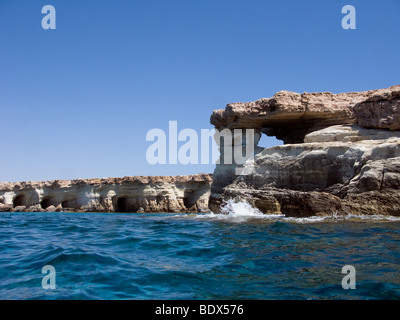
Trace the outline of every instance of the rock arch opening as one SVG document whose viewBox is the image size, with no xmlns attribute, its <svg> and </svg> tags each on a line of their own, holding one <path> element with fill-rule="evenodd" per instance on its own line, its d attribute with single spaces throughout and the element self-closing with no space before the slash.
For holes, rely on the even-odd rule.
<svg viewBox="0 0 400 320">
<path fill-rule="evenodd" d="M 306 135 L 311 132 L 317 130 L 312 123 L 310 124 L 303 121 L 299 123 L 295 122 L 290 122 L 290 121 L 286 123 L 282 123 L 278 126 L 272 127 L 262 127 L 261 132 L 269 137 L 273 137 L 284 142 L 281 144 L 298 144 L 303 143 Z"/>
<path fill-rule="evenodd" d="M 284 145 L 284 142 L 274 136 L 269 136 L 265 134 L 262 134 L 257 146 L 260 147 L 264 148 L 268 148 L 280 145 Z"/>
</svg>

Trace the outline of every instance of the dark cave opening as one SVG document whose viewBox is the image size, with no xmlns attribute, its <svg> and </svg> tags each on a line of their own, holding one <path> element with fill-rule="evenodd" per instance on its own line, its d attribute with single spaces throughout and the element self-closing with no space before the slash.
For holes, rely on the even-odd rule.
<svg viewBox="0 0 400 320">
<path fill-rule="evenodd" d="M 69 200 L 64 200 L 61 204 L 62 208 L 67 209 L 75 209 L 76 205 L 76 201 L 75 199 L 71 199 Z"/>
<path fill-rule="evenodd" d="M 117 199 L 117 211 L 120 212 L 129 212 L 128 207 L 128 203 L 127 198 L 123 197 Z"/>
<path fill-rule="evenodd" d="M 188 191 L 185 191 L 183 201 L 186 208 L 189 209 L 193 207 L 196 203 L 200 196 L 201 195 L 197 193 L 196 190 L 190 191 L 186 190 Z"/>
<path fill-rule="evenodd" d="M 18 195 L 13 201 L 13 206 L 14 208 L 20 206 L 25 206 L 25 196 L 23 195 Z"/>
<path fill-rule="evenodd" d="M 41 201 L 40 205 L 43 209 L 47 209 L 48 207 L 52 205 L 51 200 L 51 198 L 47 197 L 45 198 Z"/>
</svg>

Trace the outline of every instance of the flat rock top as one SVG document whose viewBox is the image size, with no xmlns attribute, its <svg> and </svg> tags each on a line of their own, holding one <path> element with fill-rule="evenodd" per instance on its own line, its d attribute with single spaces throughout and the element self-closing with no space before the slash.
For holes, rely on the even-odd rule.
<svg viewBox="0 0 400 320">
<path fill-rule="evenodd" d="M 73 185 L 110 185 L 114 184 L 116 185 L 133 183 L 140 184 L 172 183 L 206 182 L 211 184 L 212 180 L 212 174 L 199 173 L 201 174 L 170 176 L 131 176 L 115 178 L 99 178 L 85 179 L 63 180 L 36 181 L 14 182 L 0 182 L 0 190 L 4 191 L 6 190 L 47 187 L 67 187 Z"/>
<path fill-rule="evenodd" d="M 305 123 L 309 126 L 317 125 L 319 129 L 332 125 L 341 124 L 351 124 L 355 123 L 355 118 L 353 112 L 353 106 L 367 100 L 373 101 L 392 98 L 393 94 L 400 91 L 400 84 L 389 88 L 358 92 L 354 92 L 334 94 L 329 92 L 305 93 L 300 94 L 295 92 L 283 91 L 278 92 L 271 98 L 264 98 L 253 102 L 228 104 L 225 109 L 214 110 L 209 121 L 218 129 L 227 128 L 231 129 L 242 128 L 275 128 L 284 126 L 288 124 L 294 124 Z"/>
</svg>

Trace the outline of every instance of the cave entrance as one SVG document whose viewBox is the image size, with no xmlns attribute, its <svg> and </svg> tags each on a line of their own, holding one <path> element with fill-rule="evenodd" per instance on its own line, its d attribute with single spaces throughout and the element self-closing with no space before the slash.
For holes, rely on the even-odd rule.
<svg viewBox="0 0 400 320">
<path fill-rule="evenodd" d="M 70 199 L 72 200 L 65 200 L 61 203 L 61 207 L 65 209 L 75 209 L 76 205 L 76 203 L 75 199 Z"/>
<path fill-rule="evenodd" d="M 40 205 L 43 209 L 47 209 L 50 205 L 51 207 L 51 199 L 48 197 L 45 198 L 41 201 Z"/>
<path fill-rule="evenodd" d="M 127 198 L 123 197 L 117 199 L 117 211 L 120 212 L 129 212 L 128 207 L 128 203 Z"/>
<path fill-rule="evenodd" d="M 200 198 L 201 194 L 200 194 L 194 190 L 190 190 L 192 191 L 187 190 L 186 192 L 185 190 L 183 201 L 185 206 L 188 210 L 192 208 L 196 203 L 199 198 Z"/>
<path fill-rule="evenodd" d="M 13 201 L 13 206 L 14 208 L 20 206 L 25 206 L 25 196 L 23 195 L 18 195 Z"/>
</svg>

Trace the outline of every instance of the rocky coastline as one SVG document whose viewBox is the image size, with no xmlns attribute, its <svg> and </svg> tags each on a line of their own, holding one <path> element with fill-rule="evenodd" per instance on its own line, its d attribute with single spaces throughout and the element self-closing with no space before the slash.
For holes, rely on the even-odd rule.
<svg viewBox="0 0 400 320">
<path fill-rule="evenodd" d="M 56 211 L 79 212 L 144 212 L 148 213 L 163 212 L 203 212 L 208 211 L 208 202 L 212 178 L 210 174 L 197 174 L 186 176 L 141 176 L 118 178 L 63 180 L 32 182 L 18 182 L 14 183 L 6 182 L 0 183 L 0 211 L 52 212 Z"/>
<path fill-rule="evenodd" d="M 220 163 L 214 171 L 209 205 L 212 212 L 219 212 L 224 199 L 244 199 L 264 213 L 299 217 L 333 215 L 363 214 L 400 216 L 400 86 L 393 86 L 386 89 L 338 94 L 326 93 L 305 93 L 301 94 L 284 91 L 279 92 L 271 98 L 258 100 L 254 102 L 228 104 L 225 109 L 217 110 L 212 114 L 210 121 L 218 130 L 253 129 L 256 133 L 254 162 L 250 165 L 248 161 L 243 164 L 224 164 L 224 154 L 221 150 Z M 262 133 L 283 140 L 285 144 L 266 149 L 256 146 Z M 248 168 L 250 175 L 236 175 L 237 167 Z M 225 145 L 221 149 L 235 147 Z M 245 149 L 245 145 L 238 147 Z"/>
<path fill-rule="evenodd" d="M 254 157 L 243 163 L 226 163 L 223 152 L 226 148 L 246 150 L 246 142 L 236 146 L 218 142 L 220 149 L 220 160 L 213 174 L 198 174 L 186 176 L 131 177 L 117 178 L 65 180 L 34 182 L 0 182 L 0 211 L 23 211 L 133 212 L 220 212 L 225 200 L 246 201 L 266 214 L 280 214 L 296 217 L 335 215 L 383 215 L 400 216 L 400 84 L 386 89 L 335 94 L 327 92 L 317 93 L 299 93 L 280 91 L 271 98 L 265 98 L 253 102 L 228 104 L 225 109 L 216 110 L 212 113 L 210 121 L 218 131 L 226 129 L 231 131 L 253 129 L 255 133 Z M 257 145 L 263 133 L 283 140 L 284 145 L 263 149 Z M 237 168 L 248 169 L 245 175 L 237 174 Z"/>
</svg>

